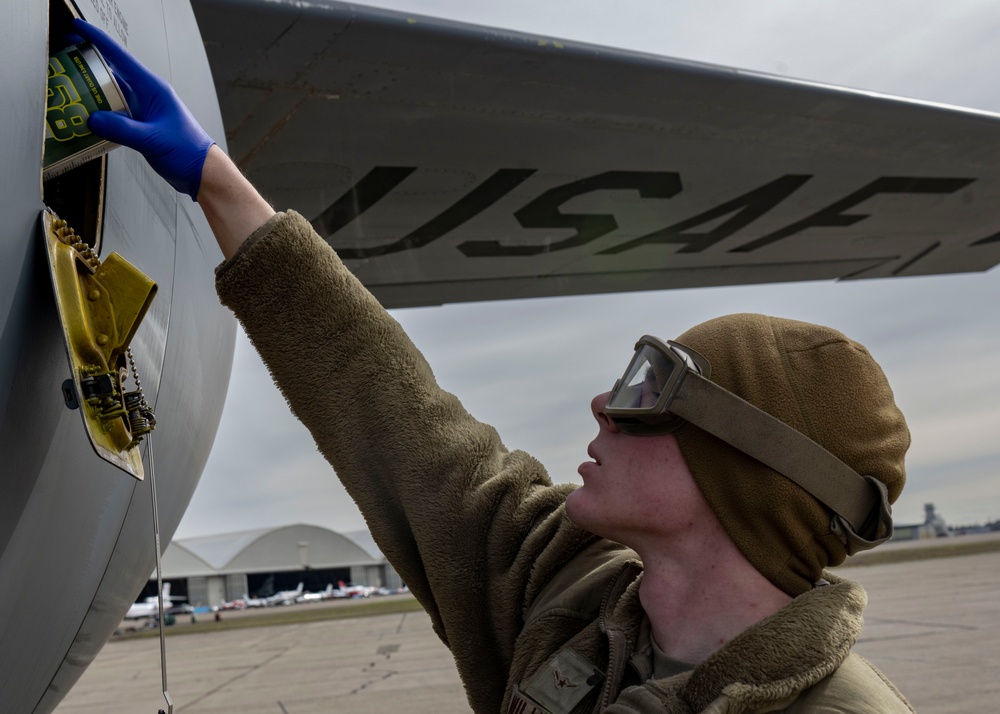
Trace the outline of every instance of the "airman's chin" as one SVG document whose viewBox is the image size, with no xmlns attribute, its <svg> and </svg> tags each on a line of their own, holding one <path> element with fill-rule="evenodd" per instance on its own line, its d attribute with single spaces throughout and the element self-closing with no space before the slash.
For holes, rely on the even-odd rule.
<svg viewBox="0 0 1000 714">
<path fill-rule="evenodd" d="M 581 528 L 597 535 L 601 535 L 595 529 L 595 524 L 593 515 L 587 508 L 586 500 L 587 498 L 585 487 L 581 487 L 570 493 L 566 498 L 565 507 L 566 514 L 570 521 Z"/>
<path fill-rule="evenodd" d="M 581 489 L 578 488 L 567 495 L 565 503 L 565 509 L 567 517 L 576 525 L 583 527 L 581 523 L 578 521 L 579 513 L 578 502 Z"/>
</svg>

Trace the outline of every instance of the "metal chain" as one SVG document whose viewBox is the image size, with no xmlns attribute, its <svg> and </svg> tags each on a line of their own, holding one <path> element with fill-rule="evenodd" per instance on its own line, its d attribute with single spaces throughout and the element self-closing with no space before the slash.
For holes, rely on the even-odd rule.
<svg viewBox="0 0 1000 714">
<path fill-rule="evenodd" d="M 138 392 L 142 393 L 142 387 L 141 383 L 130 346 L 126 350 L 127 357 L 133 377 Z M 146 405 L 144 395 L 143 397 L 143 404 Z"/>
<path fill-rule="evenodd" d="M 126 394 L 126 408 L 128 416 L 130 430 L 133 435 L 132 447 L 137 446 L 149 432 L 156 428 L 156 420 L 151 407 L 146 399 L 131 348 L 126 348 L 126 354 L 136 387 L 135 391 Z"/>
</svg>

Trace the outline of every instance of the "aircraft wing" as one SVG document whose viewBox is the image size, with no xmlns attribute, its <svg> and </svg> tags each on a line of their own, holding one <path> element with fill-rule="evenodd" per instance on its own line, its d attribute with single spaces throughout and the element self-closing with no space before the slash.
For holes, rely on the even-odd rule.
<svg viewBox="0 0 1000 714">
<path fill-rule="evenodd" d="M 194 0 L 193 5 L 206 44 L 233 159 L 278 208 L 293 208 L 306 216 L 388 308 L 480 300 L 782 281 L 887 277 L 987 270 L 1000 261 L 1000 122 L 996 115 L 718 67 L 323 0 Z"/>
</svg>

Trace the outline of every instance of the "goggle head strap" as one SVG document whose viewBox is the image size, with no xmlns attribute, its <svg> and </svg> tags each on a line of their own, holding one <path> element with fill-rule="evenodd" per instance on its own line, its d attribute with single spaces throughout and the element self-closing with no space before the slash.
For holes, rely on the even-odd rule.
<svg viewBox="0 0 1000 714">
<path fill-rule="evenodd" d="M 670 411 L 724 441 L 793 481 L 834 512 L 831 528 L 845 544 L 849 555 L 872 548 L 888 540 L 892 532 L 891 510 L 885 485 L 873 477 L 860 475 L 822 446 L 780 420 L 691 370 L 685 370 L 669 406 Z"/>
</svg>

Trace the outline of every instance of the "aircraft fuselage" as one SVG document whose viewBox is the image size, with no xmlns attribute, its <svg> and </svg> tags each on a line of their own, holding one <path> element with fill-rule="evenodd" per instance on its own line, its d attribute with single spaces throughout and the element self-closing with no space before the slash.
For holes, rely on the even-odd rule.
<svg viewBox="0 0 1000 714">
<path fill-rule="evenodd" d="M 212 267 L 222 259 L 199 208 L 159 179 L 136 153 L 121 148 L 64 176 L 42 183 L 43 136 L 49 49 L 61 48 L 73 11 L 63 0 L 53 0 L 50 7 L 36 2 L 12 4 L 0 30 L 6 58 L 2 82 L 5 98 L 0 146 L 3 177 L 3 262 L 0 268 L 0 498 L 0 632 L 0 703 L 11 714 L 51 712 L 111 635 L 154 569 L 154 553 L 149 470 L 155 466 L 162 548 L 167 545 L 193 493 L 212 444 L 228 382 L 235 333 L 233 320 L 219 305 L 212 289 Z M 80 409 L 68 409 L 61 387 L 71 373 L 42 240 L 41 215 L 46 205 L 68 221 L 102 259 L 116 251 L 157 283 L 157 293 L 131 344 L 144 390 L 158 417 L 155 432 L 140 447 L 147 476 L 142 482 L 97 456 L 84 431 Z M 224 138 L 210 73 L 189 4 L 154 0 L 80 0 L 75 4 L 86 18 L 103 26 L 153 69 L 169 79 L 213 136 Z"/>
</svg>

